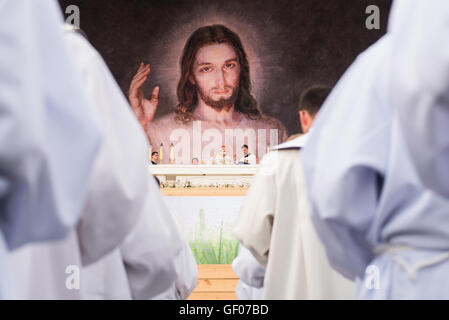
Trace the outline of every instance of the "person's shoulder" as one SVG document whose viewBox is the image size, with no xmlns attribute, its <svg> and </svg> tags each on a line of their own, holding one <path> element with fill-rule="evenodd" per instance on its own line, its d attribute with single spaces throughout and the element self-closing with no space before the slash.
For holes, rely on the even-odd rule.
<svg viewBox="0 0 449 320">
<path fill-rule="evenodd" d="M 103 68 L 107 68 L 107 67 L 103 59 L 96 49 L 94 48 L 86 38 L 77 32 L 73 31 L 65 31 L 64 36 L 65 42 L 69 48 L 71 52 L 73 52 L 77 62 L 82 62 L 77 64 L 83 67 L 83 69 L 87 69 L 98 68 L 99 64 Z M 89 74 L 93 74 L 90 71 Z"/>
<path fill-rule="evenodd" d="M 283 175 L 283 173 L 291 171 L 293 174 L 297 167 L 302 165 L 300 158 L 300 149 L 296 148 L 290 148 L 288 149 L 273 150 L 263 156 L 262 160 L 260 162 L 259 170 L 259 174 L 266 175 L 272 175 L 274 176 Z"/>
<path fill-rule="evenodd" d="M 309 136 L 309 134 L 299 134 L 293 139 L 289 139 L 285 142 L 277 146 L 273 147 L 273 149 L 278 150 L 296 149 L 300 149 L 304 147 L 306 144 L 308 140 Z"/>
</svg>

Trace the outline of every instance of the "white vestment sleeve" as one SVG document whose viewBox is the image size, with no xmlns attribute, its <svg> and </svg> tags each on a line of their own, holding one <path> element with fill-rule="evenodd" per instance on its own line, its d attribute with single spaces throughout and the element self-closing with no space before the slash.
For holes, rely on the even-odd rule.
<svg viewBox="0 0 449 320">
<path fill-rule="evenodd" d="M 198 273 L 197 264 L 192 252 L 186 240 L 184 240 L 183 246 L 183 250 L 179 253 L 175 260 L 176 274 L 176 278 L 175 282 L 171 287 L 161 294 L 157 295 L 152 299 L 159 300 L 186 300 L 195 288 L 197 284 L 198 278 Z"/>
<path fill-rule="evenodd" d="M 101 138 L 101 134 L 96 116 L 82 89 L 80 76 L 73 66 L 69 53 L 65 45 L 61 28 L 62 18 L 56 1 L 0 0 L 0 145 L 3 151 L 0 155 L 0 229 L 10 250 L 29 242 L 34 241 L 63 238 L 77 221 L 84 205 L 93 164 Z"/>
<path fill-rule="evenodd" d="M 264 288 L 258 288 L 252 287 L 248 285 L 241 280 L 239 280 L 237 284 L 235 292 L 238 300 L 263 300 Z"/>
<path fill-rule="evenodd" d="M 124 244 L 97 262 L 83 269 L 83 299 L 90 299 L 183 299 L 187 298 L 195 287 L 197 282 L 197 267 L 196 262 L 186 241 L 182 242 L 182 249 L 176 254 L 173 248 L 168 248 L 164 238 L 157 239 L 160 234 L 151 234 L 153 228 L 148 224 L 157 224 L 161 219 L 157 216 L 153 220 L 152 215 L 156 213 L 150 207 L 144 212 L 138 225 L 125 240 Z M 172 233 L 176 236 L 177 231 L 173 229 Z M 172 222 L 168 222 L 169 227 L 173 227 Z M 159 250 L 164 254 L 160 256 Z M 163 214 L 169 213 L 163 210 Z"/>
<path fill-rule="evenodd" d="M 263 267 L 245 247 L 241 246 L 239 254 L 232 262 L 232 267 L 239 279 L 235 292 L 239 300 L 248 300 L 261 299 L 263 294 L 263 288 L 265 272 L 265 267 Z"/>
<path fill-rule="evenodd" d="M 148 180 L 146 176 L 148 169 L 147 156 L 148 142 L 128 103 L 102 58 L 83 36 L 72 31 L 67 31 L 65 35 L 67 43 L 81 73 L 86 91 L 101 120 L 102 129 L 104 136 L 91 178 L 88 196 L 84 211 L 77 228 L 82 260 L 85 265 L 93 262 L 117 246 L 133 227 L 142 211 L 148 192 Z"/>
<path fill-rule="evenodd" d="M 275 156 L 268 154 L 261 162 L 260 167 L 252 182 L 246 196 L 238 218 L 234 226 L 234 234 L 243 246 L 247 248 L 262 266 L 266 266 L 268 259 L 273 221 L 275 194 L 274 190 L 275 186 L 274 177 L 274 172 L 272 169 L 273 161 L 276 161 Z"/>
<path fill-rule="evenodd" d="M 447 37 L 449 30 L 449 2 L 444 0 L 431 0 L 427 1 L 411 0 L 394 2 L 392 10 L 389 28 L 389 32 L 393 38 L 393 45 L 391 65 L 391 74 L 392 78 L 391 95 L 393 104 L 397 107 L 405 138 L 413 160 L 419 175 L 425 185 L 431 189 L 447 197 L 449 196 L 449 44 Z"/>
<path fill-rule="evenodd" d="M 363 278 L 366 266 L 374 256 L 372 244 L 369 243 L 367 232 L 374 217 L 388 155 L 388 147 L 384 142 L 390 140 L 389 131 L 390 119 L 381 116 L 390 105 L 383 100 L 388 86 L 386 74 L 389 45 L 388 38 L 383 38 L 359 56 L 339 81 L 325 102 L 315 121 L 314 129 L 310 134 L 307 145 L 302 149 L 301 158 L 303 162 L 310 202 L 311 217 L 317 232 L 325 247 L 331 266 L 350 279 Z M 348 114 L 353 119 L 348 126 Z"/>
<path fill-rule="evenodd" d="M 241 245 L 239 255 L 234 259 L 232 263 L 232 267 L 234 271 L 241 281 L 250 286 L 256 288 L 262 288 L 264 283 L 265 269 L 254 257 L 249 250 L 242 246 Z"/>
<path fill-rule="evenodd" d="M 177 274 L 176 258 L 182 253 L 183 247 L 183 241 L 182 236 L 178 229 L 176 222 L 168 210 L 164 202 L 158 187 L 152 176 L 148 177 L 153 180 L 149 185 L 149 193 L 140 220 L 132 231 L 125 239 L 120 248 L 121 253 L 127 274 L 132 297 L 134 299 L 150 299 L 168 289 L 175 281 Z"/>
</svg>

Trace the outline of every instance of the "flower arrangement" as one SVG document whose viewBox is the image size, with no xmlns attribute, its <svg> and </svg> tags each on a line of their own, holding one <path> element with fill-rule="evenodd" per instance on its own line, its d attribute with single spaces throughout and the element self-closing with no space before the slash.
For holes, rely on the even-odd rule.
<svg viewBox="0 0 449 320">
<path fill-rule="evenodd" d="M 208 184 L 192 185 L 191 181 L 186 181 L 182 182 L 179 180 L 175 181 L 165 181 L 160 183 L 160 187 L 163 188 L 249 188 L 249 183 L 232 183 L 234 184 L 226 183 L 212 183 Z"/>
</svg>

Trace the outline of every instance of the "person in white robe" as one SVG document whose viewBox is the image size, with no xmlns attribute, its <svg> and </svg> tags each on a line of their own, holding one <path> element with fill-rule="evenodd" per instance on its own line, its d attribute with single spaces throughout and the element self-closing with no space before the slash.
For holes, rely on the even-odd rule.
<svg viewBox="0 0 449 320">
<path fill-rule="evenodd" d="M 392 84 L 391 90 L 396 93 L 392 96 L 392 102 L 397 108 L 406 141 L 414 164 L 421 179 L 426 186 L 444 196 L 449 198 L 449 70 L 449 59 L 445 53 L 448 47 L 446 39 L 449 30 L 449 26 L 446 22 L 449 16 L 449 3 L 443 0 L 437 1 L 426 1 L 412 0 L 395 3 L 390 25 L 390 32 L 395 39 L 393 46 L 392 63 L 395 67 L 391 68 Z"/>
<path fill-rule="evenodd" d="M 238 164 L 244 164 L 255 165 L 257 164 L 257 160 L 255 155 L 249 152 L 247 144 L 242 146 L 243 155 L 239 161 Z"/>
<path fill-rule="evenodd" d="M 300 149 L 307 139 L 307 134 L 277 147 L 263 158 L 258 171 L 253 180 L 238 218 L 234 226 L 234 233 L 243 246 L 247 248 L 262 266 L 266 267 L 265 276 L 263 282 L 263 299 L 355 299 L 355 284 L 346 279 L 331 268 L 327 260 L 324 248 L 316 233 L 310 220 L 306 188 L 302 165 L 299 156 Z"/>
<path fill-rule="evenodd" d="M 102 138 L 99 120 L 83 90 L 81 78 L 76 71 L 64 42 L 62 32 L 59 27 L 63 20 L 56 1 L 0 0 L 0 117 L 1 125 L 0 144 L 3 150 L 0 156 L 0 197 L 1 201 L 0 226 L 0 299 L 9 299 L 17 297 L 10 264 L 9 252 L 31 242 L 60 239 L 66 236 L 77 223 L 85 202 L 90 177 Z"/>
<path fill-rule="evenodd" d="M 145 195 L 146 199 L 141 218 L 135 228 L 115 250 L 106 257 L 93 265 L 82 268 L 82 299 L 184 299 L 188 297 L 195 287 L 197 282 L 197 265 L 192 253 L 186 241 L 182 238 L 181 233 L 174 219 L 163 201 L 157 183 L 155 188 L 153 184 L 154 177 L 150 175 L 150 195 Z M 104 92 L 104 96 L 100 95 L 96 87 L 92 84 L 91 93 L 105 113 L 111 112 L 110 108 L 113 102 L 122 99 L 118 87 L 98 54 L 86 40 L 75 34 L 69 33 L 67 39 L 73 51 L 80 60 L 80 66 L 86 74 L 86 78 L 92 78 L 91 82 L 105 81 L 100 78 L 105 76 L 110 82 L 108 90 L 99 90 Z M 111 129 L 118 130 L 118 126 L 123 127 L 118 113 Z M 125 144 L 136 139 L 131 136 L 125 136 L 121 142 Z M 130 108 L 122 102 L 121 112 L 126 111 L 128 116 Z M 128 155 L 131 159 L 126 160 L 131 163 L 136 156 Z M 144 175 L 142 166 L 138 174 Z M 172 285 L 165 285 L 170 278 Z M 101 66 L 95 74 L 95 66 Z M 117 150 L 124 150 L 122 144 Z M 112 93 L 120 95 L 120 99 L 114 95 Z M 149 172 L 146 166 L 144 172 Z M 126 129 L 128 134 L 132 132 Z"/>
<path fill-rule="evenodd" d="M 231 158 L 227 155 L 226 147 L 223 144 L 220 149 L 216 156 L 211 158 L 210 160 L 211 164 L 222 165 L 229 165 L 233 164 L 233 162 Z"/>
<path fill-rule="evenodd" d="M 146 159 L 148 143 L 126 100 L 101 57 L 82 35 L 69 30 L 64 34 L 67 45 L 78 68 L 82 75 L 86 91 L 101 120 L 104 137 L 90 182 L 89 193 L 82 216 L 76 230 L 67 239 L 54 243 L 33 244 L 16 251 L 12 256 L 15 268 L 15 276 L 20 288 L 20 297 L 26 299 L 79 299 L 87 297 L 89 290 L 101 290 L 109 284 L 114 287 L 114 282 L 120 280 L 113 277 L 100 277 L 89 283 L 89 274 L 83 268 L 103 257 L 119 245 L 126 249 L 121 253 L 126 261 L 127 280 L 135 286 L 133 298 L 147 297 L 165 290 L 173 284 L 176 274 L 174 260 L 182 249 L 182 242 L 175 224 L 161 207 L 160 193 L 148 168 Z M 69 275 L 68 267 L 77 268 L 77 274 Z M 76 276 L 77 285 L 66 284 Z M 107 291 L 102 298 L 108 298 Z"/>
<path fill-rule="evenodd" d="M 391 58 L 398 40 L 391 32 L 360 55 L 340 80 L 326 101 L 315 123 L 315 129 L 301 155 L 304 166 L 309 193 L 312 220 L 324 245 L 331 264 L 334 268 L 349 278 L 358 280 L 358 297 L 362 299 L 445 299 L 449 298 L 447 271 L 449 267 L 449 201 L 425 186 L 419 176 L 411 159 L 393 98 L 396 94 L 392 83 L 391 70 L 395 68 Z M 402 7 L 394 3 L 392 17 Z M 348 113 L 354 119 L 348 124 Z M 410 2 L 401 2 L 406 8 Z M 435 19 L 440 16 L 435 12 Z"/>
</svg>

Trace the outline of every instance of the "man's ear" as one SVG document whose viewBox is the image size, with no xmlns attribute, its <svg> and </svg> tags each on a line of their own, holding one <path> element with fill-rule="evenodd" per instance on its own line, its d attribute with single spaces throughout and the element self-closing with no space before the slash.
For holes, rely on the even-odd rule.
<svg viewBox="0 0 449 320">
<path fill-rule="evenodd" d="M 189 78 L 190 83 L 194 85 L 197 83 L 195 81 L 193 75 L 190 75 Z"/>
<path fill-rule="evenodd" d="M 305 114 L 303 110 L 301 110 L 297 113 L 299 114 L 299 118 L 302 131 L 304 132 L 304 128 L 306 124 Z"/>
</svg>

